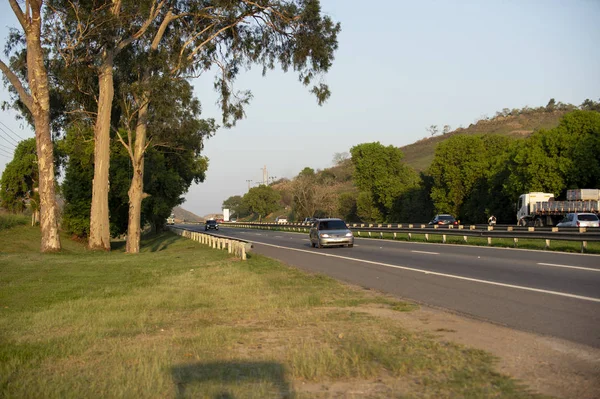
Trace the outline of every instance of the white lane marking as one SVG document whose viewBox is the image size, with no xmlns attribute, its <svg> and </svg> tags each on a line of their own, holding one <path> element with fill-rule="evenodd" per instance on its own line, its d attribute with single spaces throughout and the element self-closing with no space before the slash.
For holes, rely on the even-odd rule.
<svg viewBox="0 0 600 399">
<path fill-rule="evenodd" d="M 323 256 L 365 263 L 392 268 L 416 272 L 425 274 L 451 278 L 468 281 L 516 289 L 553 295 L 600 303 L 600 298 L 589 297 L 566 293 L 509 284 L 460 276 L 430 271 L 408 267 L 360 259 L 337 255 L 321 253 L 312 251 L 294 248 L 290 248 L 277 245 L 254 241 L 254 243 L 277 248 Z"/>
<path fill-rule="evenodd" d="M 415 250 L 411 250 L 411 252 L 416 253 L 424 254 L 439 255 L 439 253 L 435 252 L 419 251 Z"/>
<path fill-rule="evenodd" d="M 282 238 L 282 236 L 274 236 L 274 238 Z"/>
<path fill-rule="evenodd" d="M 600 269 L 597 269 L 585 267 L 576 266 L 564 265 L 557 264 L 543 263 L 537 263 L 538 265 L 556 267 L 572 269 L 583 270 L 589 271 L 600 272 Z"/>
</svg>

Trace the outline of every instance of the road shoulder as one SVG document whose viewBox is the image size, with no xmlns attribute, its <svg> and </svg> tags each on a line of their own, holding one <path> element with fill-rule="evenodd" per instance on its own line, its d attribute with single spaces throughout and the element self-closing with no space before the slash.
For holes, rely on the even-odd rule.
<svg viewBox="0 0 600 399">
<path fill-rule="evenodd" d="M 517 330 L 447 311 L 421 305 L 421 309 L 410 312 L 400 312 L 376 306 L 360 307 L 361 311 L 376 316 L 400 320 L 407 329 L 430 334 L 440 341 L 447 341 L 490 352 L 498 358 L 498 371 L 519 380 L 538 393 L 561 398 L 570 398 L 591 399 L 600 397 L 600 349 L 587 346 L 560 339 Z"/>
</svg>

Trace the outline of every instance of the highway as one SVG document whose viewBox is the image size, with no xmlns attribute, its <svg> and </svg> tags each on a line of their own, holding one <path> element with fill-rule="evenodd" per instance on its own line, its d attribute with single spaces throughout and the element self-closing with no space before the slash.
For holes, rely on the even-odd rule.
<svg viewBox="0 0 600 399">
<path fill-rule="evenodd" d="M 600 348 L 600 256 L 514 249 L 423 243 L 373 239 L 356 239 L 354 248 L 311 249 L 307 234 L 262 230 L 222 227 L 216 234 L 253 242 L 253 252 L 277 259 L 287 264 L 307 271 L 321 273 L 343 281 L 428 305 L 438 307 L 521 330 L 552 336 Z M 191 230 L 204 231 L 202 226 L 180 226 Z"/>
</svg>

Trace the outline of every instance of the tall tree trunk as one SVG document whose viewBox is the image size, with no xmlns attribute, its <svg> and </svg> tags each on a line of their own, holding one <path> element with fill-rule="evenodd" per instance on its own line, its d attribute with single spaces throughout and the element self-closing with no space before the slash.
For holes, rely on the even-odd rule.
<svg viewBox="0 0 600 399">
<path fill-rule="evenodd" d="M 132 163 L 134 171 L 128 195 L 129 199 L 128 232 L 127 236 L 126 249 L 127 253 L 139 253 L 141 232 L 141 214 L 142 200 L 148 196 L 143 190 L 144 168 L 144 155 L 146 147 L 148 105 L 147 98 L 144 94 L 142 101 L 145 103 L 138 112 L 138 123 L 136 127 L 135 145 L 133 151 Z"/>
<path fill-rule="evenodd" d="M 138 112 L 138 116 L 135 135 L 135 143 L 133 149 L 131 149 L 131 140 L 128 148 L 134 171 L 128 195 L 129 199 L 128 229 L 126 247 L 126 252 L 131 253 L 139 253 L 141 233 L 141 215 L 142 201 L 149 195 L 143 192 L 144 168 L 144 156 L 147 145 L 147 131 L 149 103 L 151 92 L 149 87 L 150 75 L 151 75 L 149 67 L 146 67 L 143 74 L 142 81 L 142 86 L 145 87 L 140 97 L 141 106 Z M 152 52 L 156 51 L 168 25 L 172 21 L 173 17 L 170 9 L 162 23 L 152 42 L 151 47 Z"/>
<path fill-rule="evenodd" d="M 48 81 L 47 73 L 45 68 L 41 43 L 41 2 L 31 1 L 31 14 L 28 29 L 26 29 L 28 77 L 31 94 L 31 105 L 30 110 L 34 120 L 39 177 L 41 244 L 41 252 L 47 252 L 60 251 L 61 245 L 58 229 L 57 210 L 55 191 L 54 158 L 50 127 L 50 120 L 49 111 L 50 107 Z"/>
<path fill-rule="evenodd" d="M 111 109 L 114 95 L 113 60 L 114 55 L 109 49 L 100 68 L 99 79 L 99 90 L 98 113 L 94 133 L 95 138 L 94 161 L 94 172 L 90 221 L 90 235 L 88 243 L 89 249 L 110 251 L 110 235 L 108 197 L 109 185 L 110 141 Z"/>
</svg>

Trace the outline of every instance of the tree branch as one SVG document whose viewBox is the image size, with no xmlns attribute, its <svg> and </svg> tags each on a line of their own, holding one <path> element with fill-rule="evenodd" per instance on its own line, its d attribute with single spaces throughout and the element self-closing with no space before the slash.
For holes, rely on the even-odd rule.
<svg viewBox="0 0 600 399">
<path fill-rule="evenodd" d="M 9 0 L 10 4 L 11 7 L 18 20 L 22 27 L 25 32 L 27 31 L 28 24 L 24 13 L 18 4 L 16 0 Z"/>
<path fill-rule="evenodd" d="M 33 100 L 31 95 L 26 91 L 18 77 L 9 68 L 1 59 L 0 61 L 0 69 L 5 75 L 16 90 L 21 100 L 27 107 L 32 112 Z"/>
</svg>

